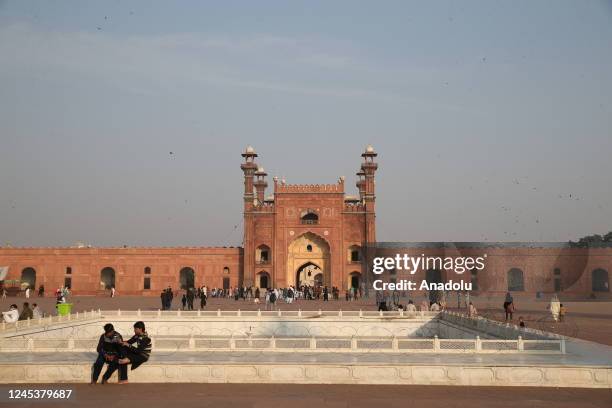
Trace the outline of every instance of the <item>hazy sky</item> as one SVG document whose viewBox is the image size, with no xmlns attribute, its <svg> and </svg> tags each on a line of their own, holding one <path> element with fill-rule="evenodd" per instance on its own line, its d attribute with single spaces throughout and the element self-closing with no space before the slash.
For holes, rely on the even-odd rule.
<svg viewBox="0 0 612 408">
<path fill-rule="evenodd" d="M 19 1 L 0 1 L 0 245 L 59 246 L 81 241 L 95 245 L 240 245 L 241 239 L 242 174 L 240 153 L 251 143 L 270 176 L 284 176 L 289 183 L 333 183 L 344 174 L 351 195 L 363 148 L 370 142 L 380 154 L 377 178 L 378 239 L 389 241 L 562 241 L 612 230 L 612 4 L 608 1 L 368 1 L 243 1 L 139 1 Z"/>
</svg>

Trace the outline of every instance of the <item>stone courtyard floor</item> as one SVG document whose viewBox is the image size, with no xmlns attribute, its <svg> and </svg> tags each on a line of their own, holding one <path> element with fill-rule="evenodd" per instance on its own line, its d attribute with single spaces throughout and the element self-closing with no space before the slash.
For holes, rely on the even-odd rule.
<svg viewBox="0 0 612 408">
<path fill-rule="evenodd" d="M 289 407 L 293 408 L 352 407 L 426 408 L 477 407 L 495 408 L 500 407 L 608 408 L 612 406 L 612 390 L 596 389 L 509 387 L 475 387 L 431 386 L 345 385 L 275 385 L 253 384 L 156 384 L 100 385 L 70 384 L 63 387 L 73 389 L 74 399 L 60 402 L 1 402 L 2 407 L 103 407 L 108 408 L 134 406 L 145 408 L 179 407 L 244 408 L 272 408 Z M 0 386 L 4 395 L 8 386 Z M 22 386 L 9 386 L 13 388 L 25 388 Z M 45 388 L 39 384 L 34 388 Z"/>
<path fill-rule="evenodd" d="M 527 326 L 600 343 L 612 345 L 612 302 L 599 301 L 563 302 L 569 312 L 564 323 L 554 323 L 546 310 L 547 302 L 541 301 L 515 299 L 516 311 L 513 322 L 517 324 L 519 316 L 522 316 Z M 159 297 L 125 296 L 109 297 L 75 296 L 68 299 L 73 305 L 73 312 L 95 309 L 109 310 L 113 309 L 134 310 L 157 310 L 160 306 Z M 282 310 L 360 310 L 376 310 L 373 298 L 347 302 L 343 299 L 338 301 L 300 300 L 292 304 L 278 303 L 277 307 Z M 210 298 L 204 310 L 249 310 L 266 309 L 265 304 L 256 304 L 251 300 L 246 301 L 229 299 Z M 478 309 L 480 315 L 497 320 L 504 321 L 504 315 L 502 309 L 503 298 L 477 298 L 472 299 Z M 50 297 L 40 298 L 33 296 L 28 301 L 32 303 L 38 303 L 44 312 L 55 314 L 55 299 Z M 11 303 L 16 303 L 21 310 L 25 297 L 10 297 L 5 299 L 0 299 L 0 310 L 5 311 Z M 456 297 L 451 297 L 448 304 L 451 310 L 457 310 Z M 173 310 L 180 308 L 180 301 L 176 298 L 173 303 Z M 408 299 L 402 298 L 400 303 L 406 303 Z M 199 306 L 197 298 L 195 306 Z"/>
</svg>

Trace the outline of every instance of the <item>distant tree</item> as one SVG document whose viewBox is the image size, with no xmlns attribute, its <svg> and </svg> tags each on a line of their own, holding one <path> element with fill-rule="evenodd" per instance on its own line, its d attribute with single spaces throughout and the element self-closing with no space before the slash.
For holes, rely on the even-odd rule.
<svg viewBox="0 0 612 408">
<path fill-rule="evenodd" d="M 577 242 L 569 241 L 570 246 L 584 248 L 591 247 L 612 246 L 612 231 L 602 236 L 598 234 L 591 235 L 580 238 Z"/>
</svg>

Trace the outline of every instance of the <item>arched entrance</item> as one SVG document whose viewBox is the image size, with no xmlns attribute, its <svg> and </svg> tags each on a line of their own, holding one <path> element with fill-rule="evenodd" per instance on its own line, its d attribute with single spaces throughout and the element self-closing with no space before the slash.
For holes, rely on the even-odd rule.
<svg viewBox="0 0 612 408">
<path fill-rule="evenodd" d="M 296 286 L 306 285 L 309 286 L 318 286 L 322 285 L 323 279 L 323 275 L 322 271 L 319 266 L 311 262 L 308 262 L 297 269 L 296 276 Z"/>
<path fill-rule="evenodd" d="M 29 288 L 33 290 L 35 289 L 36 279 L 36 273 L 35 269 L 31 267 L 27 267 L 22 270 L 21 277 L 21 282 L 22 286 L 23 284 L 27 284 Z M 25 285 L 24 285 L 24 289 L 25 289 Z"/>
<path fill-rule="evenodd" d="M 106 267 L 101 270 L 100 275 L 100 286 L 104 289 L 110 289 L 115 286 L 115 272 L 113 268 L 109 267 Z"/>
<path fill-rule="evenodd" d="M 266 272 L 260 272 L 257 274 L 257 278 L 256 282 L 259 284 L 257 286 L 260 288 L 269 288 L 270 281 L 270 277 L 268 273 Z"/>
<path fill-rule="evenodd" d="M 426 272 L 426 280 L 428 284 L 435 283 L 443 283 L 443 279 L 441 270 L 437 269 L 428 269 Z M 436 290 L 429 290 L 429 302 L 435 302 L 439 301 L 442 297 L 442 291 Z"/>
<path fill-rule="evenodd" d="M 294 239 L 289 246 L 287 254 L 287 268 L 286 281 L 288 285 L 297 285 L 301 278 L 304 282 L 309 282 L 308 278 L 312 279 L 313 285 L 317 280 L 320 285 L 331 286 L 331 276 L 330 247 L 326 240 L 319 236 L 311 232 L 307 232 Z M 307 273 L 304 277 L 300 278 L 302 272 Z M 312 266 L 314 266 L 319 270 L 314 270 Z M 309 278 L 308 272 L 311 273 Z"/>
<path fill-rule="evenodd" d="M 349 288 L 352 288 L 359 289 L 360 286 L 361 274 L 360 272 L 352 272 L 349 276 Z"/>
<path fill-rule="evenodd" d="M 592 271 L 592 290 L 595 292 L 610 292 L 609 284 L 609 280 L 608 273 L 605 269 L 598 268 Z"/>
<path fill-rule="evenodd" d="M 508 288 L 507 286 L 508 291 L 524 291 L 524 275 L 522 270 L 518 268 L 511 268 L 507 273 L 507 282 Z"/>
<path fill-rule="evenodd" d="M 180 270 L 180 288 L 183 289 L 191 289 L 195 287 L 195 271 L 190 267 L 185 267 Z"/>
</svg>

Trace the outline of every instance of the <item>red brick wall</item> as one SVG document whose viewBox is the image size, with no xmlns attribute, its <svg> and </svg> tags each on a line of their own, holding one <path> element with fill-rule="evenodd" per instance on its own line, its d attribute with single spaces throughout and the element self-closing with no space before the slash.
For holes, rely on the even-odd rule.
<svg viewBox="0 0 612 408">
<path fill-rule="evenodd" d="M 158 296 L 160 291 L 169 285 L 175 289 L 179 288 L 179 273 L 182 267 L 191 267 L 195 272 L 195 286 L 206 285 L 210 287 L 222 287 L 223 277 L 230 276 L 231 286 L 237 286 L 242 269 L 242 248 L 179 248 L 0 248 L 0 266 L 9 266 L 8 279 L 20 279 L 22 270 L 28 267 L 34 268 L 36 272 L 36 289 L 44 283 L 47 295 L 51 295 L 54 290 L 63 286 L 65 276 L 72 276 L 72 293 L 87 295 L 100 293 L 100 273 L 103 268 L 110 267 L 115 270 L 115 285 L 118 294 L 145 295 Z M 145 267 L 151 267 L 151 290 L 144 290 Z M 66 267 L 72 268 L 72 275 L 66 275 Z M 229 268 L 229 275 L 224 275 L 224 267 Z"/>
</svg>

